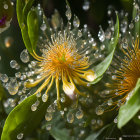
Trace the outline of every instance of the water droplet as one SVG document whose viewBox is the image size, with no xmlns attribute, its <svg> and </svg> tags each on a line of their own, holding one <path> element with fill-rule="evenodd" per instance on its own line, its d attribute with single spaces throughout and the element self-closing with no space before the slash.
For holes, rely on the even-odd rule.
<svg viewBox="0 0 140 140">
<path fill-rule="evenodd" d="M 21 74 L 22 73 L 19 72 L 15 73 L 15 77 L 18 78 L 22 77 L 21 76 Z"/>
<path fill-rule="evenodd" d="M 104 44 L 100 46 L 100 49 L 103 50 L 105 49 L 105 45 Z"/>
<path fill-rule="evenodd" d="M 111 5 L 110 6 L 109 4 L 107 13 L 109 17 L 112 15 L 114 7 Z"/>
<path fill-rule="evenodd" d="M 117 123 L 118 122 L 117 117 L 114 119 L 114 123 Z"/>
<path fill-rule="evenodd" d="M 48 114 L 49 113 L 53 112 L 53 108 L 51 104 L 47 109 Z"/>
<path fill-rule="evenodd" d="M 1 81 L 5 83 L 7 82 L 9 78 L 8 77 L 6 74 L 1 74 L 0 77 Z"/>
<path fill-rule="evenodd" d="M 82 7 L 84 11 L 85 9 L 85 11 L 89 10 L 90 6 L 90 2 L 86 0 L 85 0 Z"/>
<path fill-rule="evenodd" d="M 104 109 L 100 106 L 99 105 L 96 109 L 96 114 L 98 115 L 102 115 L 104 113 Z"/>
<path fill-rule="evenodd" d="M 92 119 L 91 122 L 92 125 L 95 125 L 96 123 L 96 119 Z"/>
<path fill-rule="evenodd" d="M 36 111 L 37 109 L 37 108 L 36 104 L 32 104 L 31 109 L 32 111 Z"/>
<path fill-rule="evenodd" d="M 100 127 L 103 126 L 103 121 L 99 119 L 98 121 L 97 119 L 97 123 Z"/>
<path fill-rule="evenodd" d="M 89 42 L 90 44 L 93 43 L 94 39 L 95 38 L 90 38 Z"/>
<path fill-rule="evenodd" d="M 19 140 L 23 139 L 24 134 L 22 133 L 20 133 L 17 135 L 17 139 Z"/>
<path fill-rule="evenodd" d="M 31 61 L 31 66 L 34 67 L 36 66 L 37 62 L 35 61 Z"/>
<path fill-rule="evenodd" d="M 76 112 L 76 118 L 79 119 L 83 118 L 83 114 L 84 115 L 82 110 L 80 110 Z"/>
<path fill-rule="evenodd" d="M 70 20 L 72 15 L 71 12 L 71 10 L 69 6 L 67 5 L 66 7 L 67 9 L 65 14 L 68 20 Z"/>
<path fill-rule="evenodd" d="M 21 52 L 20 57 L 20 58 L 23 63 L 28 63 L 30 59 L 29 56 L 28 51 L 25 49 Z"/>
<path fill-rule="evenodd" d="M 11 78 L 9 83 L 7 84 L 7 88 L 8 92 L 12 95 L 14 95 L 18 92 L 19 86 L 16 79 L 15 78 Z"/>
<path fill-rule="evenodd" d="M 17 68 L 15 67 L 19 64 L 14 60 L 11 60 L 10 63 L 10 67 L 13 68 Z"/>
<path fill-rule="evenodd" d="M 38 92 L 36 95 L 38 98 L 41 97 L 41 92 Z"/>
<path fill-rule="evenodd" d="M 123 32 L 121 33 L 125 33 L 127 29 L 128 24 L 126 20 L 123 20 L 121 24 L 120 25 L 120 30 Z"/>
<path fill-rule="evenodd" d="M 122 48 L 127 49 L 128 47 L 128 42 L 126 38 L 124 38 L 123 37 L 122 42 L 121 44 Z"/>
<path fill-rule="evenodd" d="M 42 97 L 42 101 L 45 102 L 47 101 L 48 97 L 46 94 L 43 94 Z"/>
<path fill-rule="evenodd" d="M 77 28 L 80 26 L 80 20 L 79 19 L 75 14 L 73 22 L 73 26 Z"/>
<path fill-rule="evenodd" d="M 73 113 L 68 113 L 67 116 L 67 122 L 69 123 L 73 123 L 74 119 L 74 117 Z"/>
<path fill-rule="evenodd" d="M 112 75 L 112 79 L 115 80 L 116 79 L 116 75 Z"/>
<path fill-rule="evenodd" d="M 135 18 L 135 22 L 138 22 L 139 20 L 139 15 L 137 14 Z"/>
<path fill-rule="evenodd" d="M 20 101 L 18 102 L 19 104 L 28 97 L 25 95 L 21 95 L 20 97 Z"/>
<path fill-rule="evenodd" d="M 50 124 L 49 123 L 46 127 L 46 130 L 49 130 L 47 131 L 51 130 L 52 125 Z"/>
<path fill-rule="evenodd" d="M 8 9 L 8 5 L 6 4 L 4 4 L 4 9 L 8 10 L 6 9 Z"/>
<path fill-rule="evenodd" d="M 107 104 L 110 106 L 112 105 L 113 101 L 112 99 L 109 99 Z"/>
<path fill-rule="evenodd" d="M 45 117 L 46 121 L 51 121 L 52 119 L 52 113 L 46 113 Z"/>
<path fill-rule="evenodd" d="M 61 100 L 62 103 L 66 102 L 65 101 L 65 97 L 62 97 Z"/>
<path fill-rule="evenodd" d="M 134 24 L 132 23 L 130 23 L 129 26 L 130 29 L 133 29 L 134 28 Z"/>
<path fill-rule="evenodd" d="M 78 32 L 78 37 L 82 37 L 82 33 L 79 29 Z"/>
<path fill-rule="evenodd" d="M 105 40 L 105 34 L 101 26 L 100 25 L 100 29 L 98 33 L 99 40 L 102 42 Z"/>
<path fill-rule="evenodd" d="M 106 39 L 110 39 L 111 37 L 111 32 L 107 30 L 105 33 L 105 37 Z"/>
<path fill-rule="evenodd" d="M 47 27 L 45 23 L 43 23 L 40 28 L 42 31 L 45 31 Z"/>
</svg>

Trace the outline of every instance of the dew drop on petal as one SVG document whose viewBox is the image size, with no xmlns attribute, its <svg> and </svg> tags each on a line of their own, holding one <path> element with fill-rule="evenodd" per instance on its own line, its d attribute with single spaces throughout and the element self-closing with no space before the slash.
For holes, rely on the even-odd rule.
<svg viewBox="0 0 140 140">
<path fill-rule="evenodd" d="M 31 109 L 32 111 L 36 111 L 37 109 L 37 108 L 36 104 L 32 104 Z"/>
<path fill-rule="evenodd" d="M 47 101 L 48 97 L 46 94 L 43 94 L 42 97 L 42 101 L 45 102 Z"/>
<path fill-rule="evenodd" d="M 20 58 L 23 63 L 28 63 L 30 59 L 29 56 L 28 51 L 25 49 L 21 52 L 20 57 Z"/>
</svg>

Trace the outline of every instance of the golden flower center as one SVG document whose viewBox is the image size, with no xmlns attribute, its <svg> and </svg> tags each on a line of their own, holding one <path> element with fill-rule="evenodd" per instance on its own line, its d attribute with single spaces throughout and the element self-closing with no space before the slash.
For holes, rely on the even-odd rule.
<svg viewBox="0 0 140 140">
<path fill-rule="evenodd" d="M 43 83 L 38 89 L 35 93 L 36 94 L 42 91 L 46 86 L 47 88 L 45 92 L 46 95 L 51 88 L 54 81 L 55 81 L 56 85 L 57 97 L 58 103 L 60 99 L 59 88 L 60 84 L 59 81 L 61 78 L 63 86 L 62 87 L 64 92 L 71 98 L 76 94 L 80 95 L 85 96 L 85 94 L 80 92 L 76 87 L 76 85 L 81 85 L 86 86 L 92 81 L 96 78 L 94 71 L 90 70 L 86 70 L 89 68 L 89 65 L 87 57 L 84 57 L 78 53 L 76 48 L 76 44 L 73 38 L 69 39 L 65 37 L 65 42 L 63 39 L 61 40 L 57 38 L 53 43 L 54 44 L 50 44 L 49 49 L 46 49 L 43 53 L 43 57 L 39 57 L 34 51 L 34 57 L 39 61 L 38 66 L 41 68 L 39 72 L 41 75 L 40 79 L 38 79 L 32 83 L 28 83 L 27 82 L 26 87 L 33 87 L 40 83 L 40 82 L 44 81 Z"/>
<path fill-rule="evenodd" d="M 45 70 L 49 70 L 50 72 L 50 74 L 55 75 L 53 74 L 57 75 L 61 75 L 63 71 L 65 74 L 66 72 L 70 74 L 71 75 L 74 71 L 79 70 L 84 68 L 84 69 L 89 67 L 88 61 L 86 57 L 85 58 L 80 55 L 76 52 L 76 49 L 72 47 L 68 47 L 68 43 L 66 42 L 60 45 L 54 44 L 54 46 L 49 50 L 48 51 L 46 54 L 45 60 L 43 64 L 42 62 L 43 70 L 43 71 Z"/>
</svg>

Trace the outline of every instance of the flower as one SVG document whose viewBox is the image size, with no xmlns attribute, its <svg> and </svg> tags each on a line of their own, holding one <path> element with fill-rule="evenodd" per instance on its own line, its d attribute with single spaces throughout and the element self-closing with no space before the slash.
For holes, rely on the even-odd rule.
<svg viewBox="0 0 140 140">
<path fill-rule="evenodd" d="M 119 14 L 118 12 L 120 24 L 120 34 L 118 43 L 115 50 L 114 57 L 111 64 L 106 73 L 103 80 L 103 84 L 102 85 L 103 89 L 99 89 L 99 94 L 103 99 L 103 103 L 96 108 L 96 113 L 97 115 L 101 115 L 106 111 L 110 111 L 116 109 L 114 108 L 119 109 L 123 104 L 129 100 L 133 93 L 133 90 L 136 86 L 137 82 L 140 77 L 140 56 L 139 39 L 139 35 L 138 37 L 139 32 L 136 28 L 138 23 L 137 16 L 139 16 L 139 7 L 137 3 L 134 3 L 134 9 L 136 10 L 136 14 L 133 18 L 136 20 L 132 20 L 130 24 L 129 24 L 127 19 L 129 14 L 122 11 Z"/>
<path fill-rule="evenodd" d="M 83 85 L 87 85 L 89 81 L 90 82 L 94 80 L 96 76 L 93 70 L 86 70 L 88 69 L 90 65 L 88 61 L 88 58 L 80 54 L 76 48 L 77 43 L 72 33 L 67 33 L 65 30 L 63 33 L 61 32 L 56 36 L 57 37 L 53 36 L 50 42 L 47 43 L 50 45 L 44 46 L 46 48 L 41 52 L 43 53 L 41 57 L 39 56 L 34 52 L 33 55 L 34 57 L 37 61 L 36 66 L 40 69 L 35 73 L 40 75 L 39 76 L 41 77 L 33 82 L 27 82 L 25 85 L 26 88 L 34 87 L 42 81 L 45 80 L 42 85 L 38 88 L 35 94 L 42 91 L 47 85 L 48 87 L 45 92 L 45 94 L 48 94 L 48 92 L 51 88 L 54 81 L 55 81 L 56 85 L 57 96 L 57 100 L 60 100 L 59 89 L 60 84 L 60 80 L 62 80 L 63 86 L 63 90 L 71 99 L 74 94 L 85 95 L 76 88 L 76 84 Z"/>
<path fill-rule="evenodd" d="M 115 92 L 115 96 L 120 96 L 121 98 L 118 103 L 123 104 L 124 104 L 129 97 L 130 96 L 132 95 L 132 92 L 136 85 L 137 81 L 140 76 L 140 55 L 139 40 L 139 36 L 132 45 L 131 47 L 123 48 L 121 49 L 123 54 L 124 55 L 122 60 L 121 61 L 121 66 L 117 69 L 112 77 L 113 81 L 114 79 L 113 85 L 113 89 Z M 116 58 L 116 62 L 119 63 L 118 60 L 122 59 L 120 58 L 122 57 L 118 57 L 119 59 L 117 60 Z"/>
<path fill-rule="evenodd" d="M 137 39 L 135 41 L 131 41 L 133 42 L 131 46 L 129 46 L 126 37 L 125 39 L 125 43 L 127 42 L 127 44 L 125 44 L 124 43 L 124 38 L 120 39 L 120 47 L 116 52 L 112 63 L 106 74 L 107 78 L 107 81 L 104 80 L 106 88 L 102 85 L 105 88 L 101 91 L 100 89 L 100 95 L 103 99 L 104 97 L 104 102 L 96 108 L 96 113 L 97 115 L 101 115 L 106 111 L 110 111 L 116 109 L 114 108 L 119 109 L 119 107 L 125 103 L 131 97 L 133 93 L 133 90 L 135 87 L 139 78 L 140 78 L 140 53 L 139 42 L 139 38 L 137 35 Z M 105 99 L 106 97 L 106 101 Z"/>
<path fill-rule="evenodd" d="M 94 56 L 91 55 L 94 51 L 97 59 L 98 52 L 95 52 L 96 48 L 96 43 L 87 28 L 87 25 L 84 25 L 84 29 L 79 29 L 80 23 L 78 18 L 75 14 L 72 23 L 71 20 L 72 14 L 69 6 L 67 5 L 66 17 L 68 21 L 67 26 L 64 26 L 61 18 L 57 10 L 55 12 L 51 19 L 50 25 L 46 20 L 45 14 L 43 17 L 43 22 L 40 28 L 43 34 L 44 35 L 40 35 L 40 39 L 38 45 L 37 51 L 33 50 L 31 54 L 35 60 L 30 62 L 30 57 L 26 49 L 21 52 L 20 58 L 23 63 L 29 63 L 27 67 L 24 72 L 18 72 L 15 74 L 15 78 L 10 78 L 8 82 L 6 80 L 6 87 L 10 94 L 13 95 L 17 93 L 20 95 L 27 92 L 25 91 L 33 88 L 34 87 L 38 89 L 33 93 L 40 97 L 42 93 L 45 92 L 42 97 L 42 102 L 46 102 L 50 91 L 53 89 L 54 84 L 56 89 L 57 95 L 57 103 L 60 108 L 60 91 L 64 90 L 62 91 L 73 100 L 77 98 L 77 94 L 78 95 L 86 96 L 86 94 L 81 91 L 77 88 L 77 85 L 84 86 L 86 87 L 90 85 L 90 82 L 95 81 L 96 75 L 93 69 L 92 70 Z M 19 69 L 20 67 L 18 63 L 14 59 L 10 63 L 11 68 Z M 73 27 L 71 26 L 73 22 Z"/>
</svg>

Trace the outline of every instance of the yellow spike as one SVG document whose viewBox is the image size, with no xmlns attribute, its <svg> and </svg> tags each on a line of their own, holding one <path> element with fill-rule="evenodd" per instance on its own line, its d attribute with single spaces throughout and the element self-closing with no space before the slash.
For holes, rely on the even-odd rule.
<svg viewBox="0 0 140 140">
<path fill-rule="evenodd" d="M 57 75 L 56 77 L 56 84 L 57 96 L 57 103 L 58 109 L 61 109 L 60 100 L 59 85 L 59 80 Z"/>
<path fill-rule="evenodd" d="M 51 82 L 48 87 L 45 93 L 46 95 L 52 86 L 54 79 L 53 75 L 51 81 Z"/>
<path fill-rule="evenodd" d="M 50 80 L 51 76 L 49 76 L 45 81 L 38 89 L 34 94 L 38 94 L 37 93 L 42 91 L 44 87 L 45 88 L 46 87 Z"/>
</svg>

